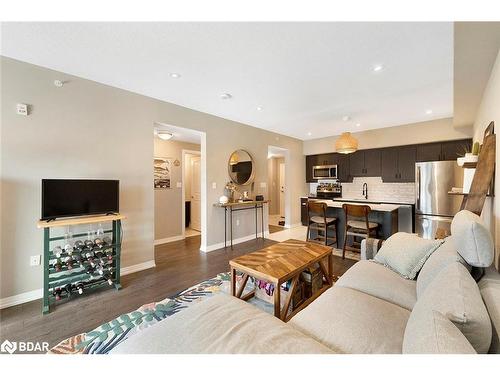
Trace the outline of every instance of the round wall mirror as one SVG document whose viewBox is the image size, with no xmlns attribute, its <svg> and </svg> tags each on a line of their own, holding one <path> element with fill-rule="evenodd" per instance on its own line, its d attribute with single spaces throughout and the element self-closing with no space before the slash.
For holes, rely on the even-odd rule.
<svg viewBox="0 0 500 375">
<path fill-rule="evenodd" d="M 231 179 L 235 184 L 240 185 L 247 185 L 253 182 L 255 171 L 254 162 L 250 154 L 246 151 L 241 149 L 233 152 L 230 157 L 228 163 L 228 172 Z"/>
</svg>

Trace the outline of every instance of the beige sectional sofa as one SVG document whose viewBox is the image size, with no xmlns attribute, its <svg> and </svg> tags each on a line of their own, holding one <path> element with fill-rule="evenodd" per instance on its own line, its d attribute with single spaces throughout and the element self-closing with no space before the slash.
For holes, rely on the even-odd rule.
<svg viewBox="0 0 500 375">
<path fill-rule="evenodd" d="M 113 353 L 476 353 L 498 352 L 499 302 L 500 279 L 482 282 L 486 302 L 490 301 L 487 309 L 477 284 L 470 274 L 471 266 L 488 268 L 493 258 L 493 243 L 490 235 L 477 215 L 463 211 L 454 218 L 451 235 L 425 262 L 416 280 L 408 280 L 386 267 L 367 259 L 359 261 L 338 280 L 334 286 L 286 323 L 246 303 L 226 295 L 215 296 L 183 311 L 128 339 L 114 349 Z"/>
</svg>

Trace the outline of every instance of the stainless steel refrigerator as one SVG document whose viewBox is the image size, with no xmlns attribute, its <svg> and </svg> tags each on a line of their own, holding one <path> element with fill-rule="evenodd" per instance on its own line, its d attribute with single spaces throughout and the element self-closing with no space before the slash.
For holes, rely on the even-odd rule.
<svg viewBox="0 0 500 375">
<path fill-rule="evenodd" d="M 416 175 L 415 192 L 415 232 L 424 238 L 434 239 L 438 228 L 442 228 L 449 233 L 452 219 L 455 214 L 460 210 L 462 200 L 462 196 L 447 194 L 454 187 L 463 187 L 463 169 L 457 165 L 456 161 L 438 161 L 436 162 L 422 162 L 416 163 L 415 170 Z"/>
</svg>

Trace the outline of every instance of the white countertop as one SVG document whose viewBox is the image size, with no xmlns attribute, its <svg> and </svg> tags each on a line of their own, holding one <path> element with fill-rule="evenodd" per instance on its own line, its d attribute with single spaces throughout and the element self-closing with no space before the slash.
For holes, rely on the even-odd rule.
<svg viewBox="0 0 500 375">
<path fill-rule="evenodd" d="M 367 200 L 363 198 L 333 198 L 333 200 L 334 201 L 350 203 L 358 203 L 356 202 L 367 204 L 389 204 L 401 206 L 406 206 L 410 207 L 416 203 L 408 202 L 398 202 L 387 200 L 388 201 L 380 200 L 371 200 L 369 199 Z M 309 198 L 317 200 L 321 199 L 313 196 L 303 196 L 300 198 Z M 328 200 L 332 200 L 332 199 L 328 199 Z"/>
<path fill-rule="evenodd" d="M 381 203 L 381 204 L 365 202 L 359 202 L 335 200 L 336 201 L 329 200 L 325 200 L 315 199 L 315 201 L 320 202 L 326 203 L 328 207 L 338 208 L 342 208 L 342 205 L 347 202 L 347 203 L 355 205 L 368 205 L 372 211 L 391 212 L 399 209 L 403 205 L 397 204 L 391 204 Z"/>
</svg>

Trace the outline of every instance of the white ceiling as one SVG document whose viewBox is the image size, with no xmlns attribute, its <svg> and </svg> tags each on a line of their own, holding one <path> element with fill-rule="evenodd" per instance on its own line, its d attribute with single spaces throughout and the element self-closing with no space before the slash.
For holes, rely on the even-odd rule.
<svg viewBox="0 0 500 375">
<path fill-rule="evenodd" d="M 1 54 L 7 56 L 135 92 L 226 118 L 302 139 L 307 139 L 335 135 L 345 131 L 365 130 L 453 116 L 453 23 L 7 23 L 2 23 Z M 374 72 L 372 67 L 378 64 L 385 66 L 381 72 Z M 233 99 L 222 100 L 219 95 L 228 92 Z M 172 71 L 181 74 L 181 78 L 171 78 Z M 344 115 L 351 116 L 349 121 L 342 121 Z M 429 108 L 433 114 L 425 114 Z"/>
</svg>

